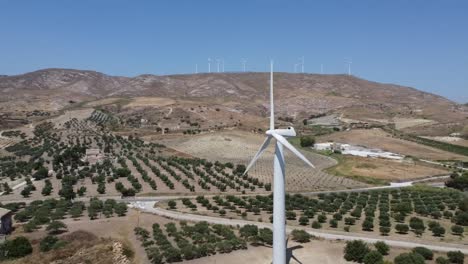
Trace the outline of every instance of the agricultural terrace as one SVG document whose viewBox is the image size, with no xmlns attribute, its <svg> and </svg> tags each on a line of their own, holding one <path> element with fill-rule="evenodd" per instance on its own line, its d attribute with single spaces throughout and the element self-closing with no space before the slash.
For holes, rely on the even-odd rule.
<svg viewBox="0 0 468 264">
<path fill-rule="evenodd" d="M 163 154 L 166 146 L 156 143 L 147 143 L 138 138 L 117 136 L 106 130 L 106 124 L 114 119 L 103 112 L 95 111 L 88 118 L 81 120 L 73 118 L 62 124 L 62 128 L 56 128 L 53 122 L 44 122 L 34 128 L 34 135 L 6 148 L 8 155 L 0 158 L 0 192 L 4 192 L 0 200 L 15 200 L 23 198 L 36 199 L 44 197 L 62 197 L 68 200 L 83 196 L 89 196 L 120 195 L 124 196 L 193 193 L 253 193 L 271 191 L 271 184 L 262 181 L 258 178 L 242 174 L 245 168 L 244 164 L 234 164 L 230 162 L 209 161 L 201 159 L 175 157 Z M 14 187 L 19 182 L 24 184 L 18 188 Z"/>
<path fill-rule="evenodd" d="M 187 137 L 181 137 L 163 140 L 163 144 L 178 151 L 209 160 L 218 160 L 221 162 L 232 162 L 238 164 L 248 164 L 253 156 L 258 150 L 264 139 L 263 135 L 253 134 L 248 132 L 236 131 L 203 134 Z M 341 189 L 365 187 L 365 184 L 343 177 L 338 177 L 330 175 L 322 171 L 322 169 L 335 165 L 336 161 L 328 157 L 310 152 L 302 152 L 318 169 L 312 169 L 306 165 L 287 150 L 285 150 L 286 168 L 286 187 L 288 191 L 338 190 Z M 261 182 L 268 183 L 272 183 L 273 168 L 272 164 L 274 153 L 274 143 L 264 153 L 253 168 L 249 171 L 249 175 L 260 180 Z"/>
<path fill-rule="evenodd" d="M 389 236 L 393 238 L 408 240 L 442 241 L 452 243 L 464 243 L 463 235 L 468 224 L 468 198 L 458 191 L 425 187 L 414 187 L 405 189 L 377 190 L 367 192 L 335 193 L 322 194 L 310 197 L 298 194 L 286 196 L 286 216 L 288 225 L 296 226 L 311 227 L 315 229 L 325 229 L 329 231 L 360 233 L 377 236 Z M 195 199 L 170 200 L 158 205 L 162 208 L 190 213 L 234 219 L 243 219 L 253 221 L 272 222 L 273 200 L 271 195 L 246 196 L 240 197 L 229 195 L 209 197 L 199 196 Z"/>
</svg>

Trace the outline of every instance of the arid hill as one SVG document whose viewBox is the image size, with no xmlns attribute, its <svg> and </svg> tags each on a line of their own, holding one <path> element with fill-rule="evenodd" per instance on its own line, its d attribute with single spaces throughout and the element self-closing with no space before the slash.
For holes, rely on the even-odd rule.
<svg viewBox="0 0 468 264">
<path fill-rule="evenodd" d="M 164 76 L 142 75 L 135 77 L 123 77 L 111 76 L 92 71 L 61 69 L 46 69 L 24 74 L 12 76 L 0 76 L 0 113 L 26 112 L 37 110 L 54 112 L 67 107 L 74 103 L 112 97 L 159 97 L 210 103 L 231 107 L 238 113 L 264 116 L 267 112 L 268 96 L 268 73 L 225 73 L 168 75 Z M 467 123 L 468 107 L 461 105 L 439 96 L 407 87 L 373 82 L 347 75 L 332 75 L 275 73 L 275 91 L 278 116 L 293 117 L 297 122 L 313 114 L 331 112 L 339 113 L 344 118 L 381 122 L 387 122 L 396 118 L 427 120 L 434 120 L 429 124 L 444 127 L 444 133 L 460 129 Z"/>
</svg>

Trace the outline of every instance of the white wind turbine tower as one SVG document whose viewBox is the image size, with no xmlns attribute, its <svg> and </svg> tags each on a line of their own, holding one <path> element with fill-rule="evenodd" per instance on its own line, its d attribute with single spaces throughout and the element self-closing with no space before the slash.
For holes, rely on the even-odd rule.
<svg viewBox="0 0 468 264">
<path fill-rule="evenodd" d="M 208 58 L 208 73 L 211 73 L 211 58 Z"/>
<path fill-rule="evenodd" d="M 244 59 L 241 59 L 242 66 L 243 68 L 243 72 L 247 71 L 246 70 L 246 66 L 247 60 L 243 58 Z"/>
<path fill-rule="evenodd" d="M 220 59 L 216 59 L 217 65 L 217 71 L 219 74 L 220 70 Z"/>
<path fill-rule="evenodd" d="M 272 138 L 276 138 L 275 155 L 274 159 L 273 200 L 273 264 L 286 264 L 286 235 L 285 202 L 285 164 L 283 151 L 283 147 L 285 147 L 311 167 L 315 168 L 296 148 L 289 143 L 285 137 L 292 137 L 296 136 L 295 128 L 290 127 L 283 129 L 275 129 L 274 122 L 274 111 L 273 88 L 273 61 L 271 61 L 270 68 L 270 129 L 265 132 L 267 136 L 264 142 L 247 167 L 244 173 L 245 175 L 259 158 L 268 146 Z"/>
<path fill-rule="evenodd" d="M 300 62 L 301 66 L 301 70 L 303 74 L 304 72 L 304 68 L 305 58 L 303 55 L 300 59 L 301 63 Z"/>
<path fill-rule="evenodd" d="M 351 75 L 351 68 L 352 60 L 353 59 L 349 58 L 345 60 L 347 61 L 346 62 L 348 65 L 348 75 Z"/>
</svg>

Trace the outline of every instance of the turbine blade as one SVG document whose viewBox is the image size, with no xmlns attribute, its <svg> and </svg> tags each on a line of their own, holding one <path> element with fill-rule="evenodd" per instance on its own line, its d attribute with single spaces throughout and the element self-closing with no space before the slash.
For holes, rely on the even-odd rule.
<svg viewBox="0 0 468 264">
<path fill-rule="evenodd" d="M 243 174 L 244 175 L 246 174 L 255 163 L 268 146 L 271 140 L 271 136 L 268 136 L 263 143 L 259 150 L 255 155 L 254 158 L 253 158 Z"/>
<path fill-rule="evenodd" d="M 301 153 L 292 145 L 282 136 L 276 133 L 272 133 L 272 136 L 278 141 L 285 147 L 295 154 L 296 156 L 305 162 L 305 163 L 313 168 L 315 168 L 315 166 Z"/>
</svg>

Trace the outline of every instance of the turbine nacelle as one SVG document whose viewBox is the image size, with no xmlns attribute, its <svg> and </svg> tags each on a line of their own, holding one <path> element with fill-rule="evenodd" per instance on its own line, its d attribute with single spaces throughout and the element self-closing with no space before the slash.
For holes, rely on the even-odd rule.
<svg viewBox="0 0 468 264">
<path fill-rule="evenodd" d="M 280 129 L 268 130 L 266 131 L 266 135 L 271 136 L 274 134 L 276 134 L 280 135 L 284 137 L 294 137 L 297 135 L 295 130 L 293 127 L 289 127 L 285 129 Z"/>
</svg>

